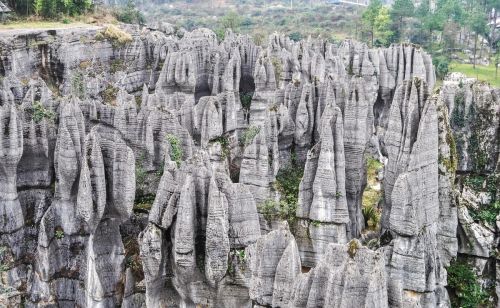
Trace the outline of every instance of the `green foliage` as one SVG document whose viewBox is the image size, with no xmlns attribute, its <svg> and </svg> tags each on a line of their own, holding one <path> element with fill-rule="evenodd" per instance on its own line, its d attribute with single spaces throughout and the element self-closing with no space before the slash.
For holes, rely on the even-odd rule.
<svg viewBox="0 0 500 308">
<path fill-rule="evenodd" d="M 259 206 L 259 210 L 267 220 L 269 220 L 276 218 L 287 220 L 292 229 L 296 219 L 296 213 L 298 202 L 299 186 L 303 176 L 304 166 L 300 165 L 292 158 L 292 162 L 283 168 L 279 170 L 273 187 L 280 193 L 281 197 L 279 201 L 267 199 L 263 204 Z"/>
<path fill-rule="evenodd" d="M 373 230 L 377 229 L 380 221 L 380 213 L 376 207 L 372 205 L 367 205 L 369 206 L 363 206 L 362 209 L 362 214 L 364 218 L 365 224 L 365 228 L 371 229 Z"/>
<path fill-rule="evenodd" d="M 6 256 L 5 256 L 7 249 L 7 247 L 5 246 L 0 246 L 0 274 L 3 272 L 7 271 L 11 268 L 8 265 L 3 262 Z M 2 285 L 1 281 L 0 283 L 0 287 Z"/>
<path fill-rule="evenodd" d="M 450 67 L 450 62 L 448 58 L 444 56 L 437 56 L 433 58 L 433 64 L 434 64 L 437 77 L 442 80 L 448 74 Z"/>
<path fill-rule="evenodd" d="M 55 117 L 55 113 L 49 110 L 40 102 L 34 102 L 31 110 L 32 112 L 32 119 L 33 119 L 35 123 L 40 123 L 44 118 L 48 121 L 53 121 Z"/>
<path fill-rule="evenodd" d="M 224 29 L 230 29 L 234 32 L 238 31 L 242 23 L 242 20 L 239 14 L 233 11 L 229 12 L 220 19 L 220 26 Z"/>
<path fill-rule="evenodd" d="M 111 61 L 110 66 L 110 72 L 114 74 L 115 73 L 126 69 L 126 66 L 123 60 L 121 59 L 115 59 Z"/>
<path fill-rule="evenodd" d="M 73 16 L 83 14 L 87 12 L 92 6 L 92 0 L 79 0 L 75 1 L 71 0 L 33 0 L 33 6 L 34 12 L 38 15 L 45 17 L 53 18 L 58 16 L 62 14 L 73 15 Z M 29 11 L 27 7 L 25 11 Z"/>
<path fill-rule="evenodd" d="M 106 88 L 101 92 L 101 96 L 103 99 L 103 101 L 105 104 L 114 105 L 112 106 L 116 105 L 116 100 L 119 89 L 115 87 L 111 84 L 108 84 Z"/>
<path fill-rule="evenodd" d="M 413 17 L 415 10 L 414 6 L 413 1 L 409 0 L 395 0 L 390 11 L 390 15 L 391 19 L 395 26 L 398 36 L 402 39 L 406 38 L 403 34 L 404 30 L 405 22 L 406 19 Z"/>
<path fill-rule="evenodd" d="M 64 238 L 65 237 L 65 233 L 64 232 L 61 228 L 57 228 L 55 231 L 54 235 L 56 239 L 60 239 L 59 240 Z"/>
<path fill-rule="evenodd" d="M 372 0 L 366 10 L 363 12 L 361 20 L 365 31 L 369 32 L 371 36 L 371 42 L 372 46 L 374 44 L 375 30 L 377 18 L 381 9 L 383 8 L 382 4 L 380 0 Z"/>
<path fill-rule="evenodd" d="M 489 297 L 487 293 L 482 289 L 477 276 L 470 265 L 463 261 L 457 261 L 453 260 L 447 269 L 448 287 L 452 291 L 454 296 L 451 296 L 452 304 L 454 307 L 475 308 L 487 303 Z"/>
<path fill-rule="evenodd" d="M 466 64 L 462 63 L 452 62 L 451 65 L 451 71 L 464 73 L 467 77 L 477 78 L 478 80 L 485 81 L 489 83 L 495 87 L 500 87 L 500 78 L 495 78 L 496 68 L 495 64 L 491 62 L 490 66 L 476 65 L 474 69 L 473 64 Z"/>
<path fill-rule="evenodd" d="M 133 0 L 129 0 L 126 6 L 122 7 L 121 7 L 114 12 L 116 19 L 121 22 L 131 24 L 144 24 L 146 20 L 145 19 L 144 15 L 137 9 L 135 4 Z"/>
<path fill-rule="evenodd" d="M 133 208 L 136 211 L 149 212 L 152 207 L 153 204 L 156 196 L 152 194 L 148 194 L 144 195 L 140 195 L 136 196 Z"/>
<path fill-rule="evenodd" d="M 240 145 L 245 147 L 249 145 L 253 142 L 253 140 L 259 133 L 261 128 L 256 126 L 250 126 L 243 132 L 239 139 L 239 141 Z"/>
<path fill-rule="evenodd" d="M 377 16 L 376 15 L 374 22 L 374 28 L 376 40 L 373 45 L 380 46 L 387 46 L 391 43 L 390 39 L 394 33 L 390 29 L 391 22 L 390 15 L 390 9 L 384 6 L 379 9 Z"/>
<path fill-rule="evenodd" d="M 245 250 L 243 249 L 236 249 L 235 252 L 236 257 L 238 258 L 239 262 L 245 262 L 246 258 Z"/>
<path fill-rule="evenodd" d="M 474 220 L 495 225 L 496 218 L 500 213 L 500 200 L 497 199 L 498 194 L 498 190 L 500 186 L 500 176 L 496 174 L 492 174 L 487 176 L 475 174 L 470 174 L 465 177 L 463 181 L 464 185 L 468 187 L 472 190 L 477 193 L 484 192 L 488 193 L 491 199 L 490 203 L 481 205 L 477 208 L 470 208 L 469 212 L 471 216 Z"/>
<path fill-rule="evenodd" d="M 179 138 L 174 135 L 170 134 L 167 134 L 166 138 L 170 145 L 170 152 L 169 150 L 170 158 L 171 160 L 177 163 L 177 166 L 180 166 L 182 161 L 183 153 L 181 146 L 181 142 L 180 142 Z"/>
<path fill-rule="evenodd" d="M 361 248 L 359 243 L 358 240 L 354 239 L 352 239 L 348 244 L 348 253 L 351 258 L 354 258 L 356 254 L 359 249 L 360 248 Z"/>
<path fill-rule="evenodd" d="M 316 227 L 320 226 L 321 225 L 321 221 L 313 220 L 309 223 L 312 223 L 310 224 Z"/>
<path fill-rule="evenodd" d="M 231 12 L 226 13 L 223 17 L 219 19 L 218 25 L 216 29 L 214 31 L 220 41 L 224 40 L 226 30 L 230 29 L 234 32 L 239 32 L 240 27 L 242 23 L 242 19 L 240 15 L 234 11 L 229 11 Z"/>
<path fill-rule="evenodd" d="M 382 196 L 381 191 L 373 188 L 375 185 L 379 184 L 378 177 L 377 179 L 379 170 L 383 167 L 383 164 L 374 158 L 368 156 L 366 166 L 367 164 L 367 185 L 363 193 L 362 200 L 362 213 L 364 218 L 365 224 L 365 228 L 375 230 L 379 227 L 380 217 L 381 215 L 378 209 L 378 204 Z"/>
<path fill-rule="evenodd" d="M 299 32 L 293 32 L 289 34 L 289 38 L 294 41 L 297 42 L 303 39 L 303 37 L 301 33 Z"/>
<path fill-rule="evenodd" d="M 143 280 L 144 276 L 142 265 L 142 261 L 140 257 L 140 251 L 139 244 L 136 237 L 130 236 L 124 241 L 125 259 L 126 263 L 126 267 L 131 269 L 133 274 L 137 280 Z"/>
<path fill-rule="evenodd" d="M 135 168 L 136 186 L 137 187 L 139 187 L 143 185 L 146 179 L 147 173 L 143 167 L 144 158 L 144 154 L 137 159 L 137 160 Z"/>
<path fill-rule="evenodd" d="M 221 147 L 221 158 L 224 159 L 229 157 L 230 155 L 230 146 L 229 139 L 225 136 L 222 135 L 210 140 L 210 143 L 219 143 Z"/>
<path fill-rule="evenodd" d="M 71 79 L 71 88 L 72 94 L 76 96 L 82 100 L 85 96 L 86 89 L 84 83 L 84 78 L 83 74 L 79 71 L 76 71 L 73 75 Z"/>
<path fill-rule="evenodd" d="M 253 94 L 253 92 L 243 93 L 245 92 L 240 92 L 240 100 L 243 108 L 247 110 L 250 110 L 250 108 L 254 92 Z"/>
</svg>

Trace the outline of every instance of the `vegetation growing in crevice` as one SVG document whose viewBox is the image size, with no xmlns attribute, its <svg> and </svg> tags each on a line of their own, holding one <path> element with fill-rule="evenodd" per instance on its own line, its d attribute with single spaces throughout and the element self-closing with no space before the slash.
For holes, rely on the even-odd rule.
<svg viewBox="0 0 500 308">
<path fill-rule="evenodd" d="M 252 92 L 244 93 L 246 92 L 240 92 L 240 101 L 242 105 L 243 108 L 248 111 L 250 108 L 253 96 L 254 93 Z"/>
<path fill-rule="evenodd" d="M 115 59 L 111 61 L 110 66 L 110 72 L 113 74 L 126 69 L 126 66 L 123 60 L 121 59 Z"/>
<path fill-rule="evenodd" d="M 71 88 L 72 94 L 79 98 L 79 99 L 83 99 L 85 97 L 86 87 L 85 89 L 84 78 L 83 73 L 79 71 L 76 71 L 73 75 L 71 79 Z"/>
<path fill-rule="evenodd" d="M 381 214 L 378 208 L 378 204 L 382 196 L 382 192 L 380 188 L 380 184 L 378 178 L 378 172 L 383 168 L 383 164 L 374 158 L 368 156 L 366 166 L 367 164 L 367 185 L 363 193 L 362 200 L 362 213 L 364 218 L 365 224 L 365 228 L 375 230 L 378 228 L 379 223 Z"/>
<path fill-rule="evenodd" d="M 495 226 L 496 218 L 500 213 L 500 200 L 497 199 L 498 193 L 498 189 L 500 186 L 500 175 L 496 174 L 486 175 L 468 174 L 463 179 L 463 184 L 472 190 L 476 193 L 487 193 L 490 198 L 490 202 L 487 204 L 480 204 L 478 208 L 470 207 L 469 212 L 471 216 L 474 220 L 479 221 L 493 225 Z"/>
<path fill-rule="evenodd" d="M 145 155 L 143 154 L 137 159 L 135 169 L 136 186 L 137 188 L 141 187 L 144 183 L 146 179 L 147 173 L 143 166 Z"/>
<path fill-rule="evenodd" d="M 143 212 L 149 212 L 151 209 L 155 199 L 155 195 L 153 194 L 145 194 L 147 195 L 142 195 L 136 196 L 136 197 L 133 208 L 134 211 Z"/>
<path fill-rule="evenodd" d="M 348 244 L 348 249 L 347 251 L 350 257 L 353 258 L 354 258 L 356 254 L 360 247 L 360 243 L 356 239 L 352 239 Z"/>
<path fill-rule="evenodd" d="M 132 273 L 137 280 L 140 281 L 144 278 L 144 274 L 142 265 L 142 261 L 140 257 L 140 251 L 139 244 L 136 237 L 130 236 L 124 240 L 125 259 L 126 267 L 131 269 Z"/>
<path fill-rule="evenodd" d="M 41 102 L 35 101 L 30 109 L 28 109 L 28 112 L 30 112 L 33 120 L 35 123 L 39 123 L 46 118 L 46 122 L 47 121 L 53 122 L 55 117 L 55 113 L 45 107 Z"/>
<path fill-rule="evenodd" d="M 221 158 L 224 159 L 230 157 L 230 145 L 229 140 L 226 136 L 222 135 L 220 136 L 219 136 L 210 140 L 210 143 L 219 143 L 221 147 Z"/>
<path fill-rule="evenodd" d="M 259 210 L 267 220 L 271 220 L 277 218 L 288 221 L 290 227 L 292 229 L 297 219 L 296 212 L 298 204 L 299 186 L 303 176 L 304 170 L 304 166 L 296 161 L 296 159 L 292 157 L 291 163 L 280 169 L 276 177 L 276 181 L 274 183 L 274 188 L 280 195 L 280 200 L 276 201 L 271 199 L 266 200 L 263 204 L 259 206 Z"/>
<path fill-rule="evenodd" d="M 239 139 L 239 144 L 244 147 L 248 146 L 249 145 L 253 142 L 253 140 L 259 133 L 261 128 L 256 126 L 250 126 L 242 133 Z"/>
<path fill-rule="evenodd" d="M 54 234 L 55 238 L 59 240 L 64 238 L 65 236 L 65 234 L 62 228 L 61 227 L 57 227 L 55 230 Z"/>
<path fill-rule="evenodd" d="M 476 275 L 473 270 L 472 266 L 464 261 L 453 260 L 447 270 L 448 290 L 450 291 L 452 306 L 455 307 L 472 308 L 479 307 L 488 303 L 489 297 L 487 293 L 481 286 Z"/>
<path fill-rule="evenodd" d="M 119 89 L 110 84 L 108 84 L 106 88 L 101 93 L 101 97 L 103 98 L 103 102 L 106 104 L 108 104 L 114 106 L 116 105 L 116 100 Z"/>
<path fill-rule="evenodd" d="M 181 147 L 181 143 L 179 139 L 179 138 L 172 134 L 168 134 L 167 133 L 166 138 L 170 146 L 169 155 L 170 153 L 170 159 L 175 162 L 176 162 L 177 166 L 180 166 L 182 161 L 183 156 L 183 152 Z"/>
<path fill-rule="evenodd" d="M 439 156 L 439 162 L 443 164 L 447 170 L 447 171 L 451 173 L 455 173 L 457 169 L 458 163 L 457 148 L 454 136 L 449 126 L 447 126 L 446 141 L 448 145 L 450 153 L 450 157 L 449 158 L 445 158 L 440 155 Z"/>
</svg>

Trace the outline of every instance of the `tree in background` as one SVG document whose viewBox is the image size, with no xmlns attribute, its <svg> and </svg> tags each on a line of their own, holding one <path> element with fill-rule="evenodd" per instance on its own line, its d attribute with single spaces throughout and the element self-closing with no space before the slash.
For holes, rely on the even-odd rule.
<svg viewBox="0 0 500 308">
<path fill-rule="evenodd" d="M 380 9 L 375 19 L 374 26 L 375 38 L 376 36 L 375 46 L 381 47 L 383 46 L 387 46 L 390 44 L 393 33 L 390 29 L 391 21 L 389 8 L 384 6 L 380 8 Z"/>
<path fill-rule="evenodd" d="M 413 1 L 409 0 L 396 0 L 393 5 L 390 11 L 390 16 L 394 24 L 393 28 L 395 33 L 395 37 L 399 38 L 400 41 L 404 41 L 406 38 L 404 34 L 405 32 L 405 23 L 406 19 L 413 17 L 414 15 L 415 8 L 413 4 Z"/>
<path fill-rule="evenodd" d="M 223 17 L 220 18 L 218 28 L 214 30 L 214 31 L 219 39 L 222 40 L 224 39 L 226 30 L 230 29 L 234 32 L 238 32 L 242 23 L 242 19 L 240 15 L 233 11 L 226 13 Z"/>
<path fill-rule="evenodd" d="M 374 44 L 375 28 L 377 18 L 382 7 L 382 2 L 379 0 L 372 0 L 369 5 L 362 15 L 362 21 L 365 31 L 369 33 L 371 38 L 371 46 L 375 45 Z"/>
<path fill-rule="evenodd" d="M 34 0 L 33 5 L 34 11 L 36 14 L 44 17 L 53 18 L 61 14 L 73 15 L 77 15 L 85 13 L 92 5 L 92 0 Z"/>
<path fill-rule="evenodd" d="M 481 10 L 476 8 L 469 17 L 468 21 L 468 25 L 475 35 L 474 41 L 473 62 L 473 68 L 475 69 L 476 65 L 477 45 L 478 38 L 480 35 L 482 36 L 486 34 L 488 30 L 487 25 L 486 18 L 485 20 L 484 14 Z"/>
</svg>

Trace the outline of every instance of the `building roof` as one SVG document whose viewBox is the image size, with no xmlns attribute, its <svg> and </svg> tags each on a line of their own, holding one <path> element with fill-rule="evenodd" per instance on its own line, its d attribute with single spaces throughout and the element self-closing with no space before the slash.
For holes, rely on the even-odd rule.
<svg viewBox="0 0 500 308">
<path fill-rule="evenodd" d="M 0 1 L 0 13 L 6 13 L 11 12 L 11 9 L 6 5 L 4 3 Z"/>
</svg>

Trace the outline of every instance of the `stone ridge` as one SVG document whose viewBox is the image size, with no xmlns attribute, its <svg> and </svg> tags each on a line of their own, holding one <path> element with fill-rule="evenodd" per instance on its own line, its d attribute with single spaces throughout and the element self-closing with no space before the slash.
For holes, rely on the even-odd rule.
<svg viewBox="0 0 500 308">
<path fill-rule="evenodd" d="M 165 23 L 154 29 L 120 25 L 133 39 L 124 44 L 105 36 L 104 27 L 0 33 L 0 207 L 2 214 L 0 237 L 3 285 L 9 290 L 0 300 L 5 305 L 84 307 L 422 307 L 449 306 L 445 268 L 461 249 L 456 237 L 457 220 L 468 221 L 453 199 L 455 173 L 447 162 L 455 162 L 462 171 L 471 168 L 492 172 L 499 157 L 478 161 L 468 156 L 472 145 L 459 146 L 457 158 L 448 137 L 453 121 L 455 92 L 447 84 L 440 94 L 430 96 L 436 80 L 430 56 L 417 46 L 403 44 L 374 49 L 350 39 L 337 45 L 311 38 L 296 43 L 284 35 L 272 34 L 264 46 L 256 46 L 248 37 L 227 32 L 222 43 L 208 28 L 185 32 Z M 385 163 L 382 181 L 383 198 L 373 210 L 382 212 L 381 230 L 367 231 L 362 202 L 366 184 L 367 160 L 375 158 Z M 497 92 L 473 85 L 466 87 L 465 104 L 492 109 L 498 107 Z M 305 168 L 295 197 L 276 184 L 286 169 Z M 492 154 L 497 134 L 484 120 L 488 133 L 479 150 Z M 484 254 L 480 225 L 464 236 L 478 240 L 474 247 L 475 254 Z"/>
</svg>

